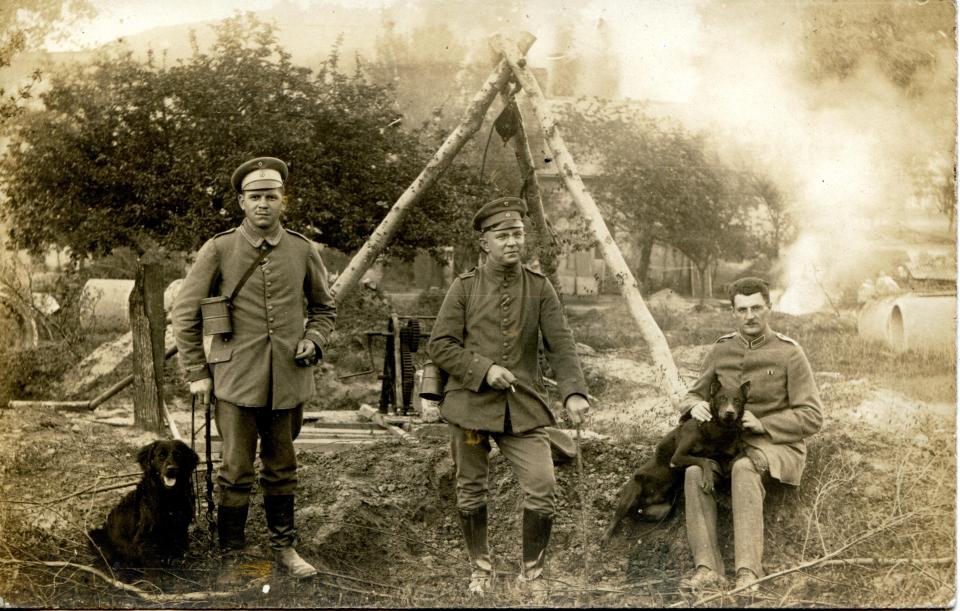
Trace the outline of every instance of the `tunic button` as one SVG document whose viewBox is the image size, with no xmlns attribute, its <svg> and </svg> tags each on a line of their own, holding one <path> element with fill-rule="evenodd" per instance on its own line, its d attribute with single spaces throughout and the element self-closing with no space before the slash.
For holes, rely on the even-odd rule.
<svg viewBox="0 0 960 611">
<path fill-rule="evenodd" d="M 270 317 L 269 320 L 269 322 L 274 322 L 275 320 L 275 318 L 274 317 Z"/>
<path fill-rule="evenodd" d="M 271 286 L 272 285 L 272 281 L 267 281 L 267 286 Z"/>
<path fill-rule="evenodd" d="M 273 334 L 274 332 L 274 330 L 273 329 L 269 329 L 268 332 L 269 334 Z"/>
<path fill-rule="evenodd" d="M 271 296 L 272 298 L 272 293 L 268 292 L 266 293 L 266 297 L 270 298 Z"/>
<path fill-rule="evenodd" d="M 506 347 L 510 346 L 509 345 L 509 342 L 505 341 L 504 343 L 503 341 L 503 346 Z"/>
</svg>

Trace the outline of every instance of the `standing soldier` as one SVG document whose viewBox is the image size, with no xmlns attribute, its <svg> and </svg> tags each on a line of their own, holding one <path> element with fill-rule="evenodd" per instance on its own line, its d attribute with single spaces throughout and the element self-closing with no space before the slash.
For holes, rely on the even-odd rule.
<svg viewBox="0 0 960 611">
<path fill-rule="evenodd" d="M 511 465 L 523 493 L 522 560 L 518 581 L 542 592 L 545 553 L 554 519 L 556 482 L 546 427 L 556 423 L 548 406 L 538 361 L 538 346 L 541 335 L 546 355 L 556 375 L 561 396 L 574 424 L 580 422 L 589 409 L 586 386 L 575 350 L 575 343 L 553 285 L 541 274 L 521 265 L 526 207 L 524 200 L 508 196 L 485 204 L 474 216 L 473 227 L 480 232 L 480 248 L 486 255 L 486 263 L 455 278 L 439 311 L 428 346 L 430 358 L 449 375 L 440 412 L 448 424 L 456 470 L 457 506 L 472 570 L 469 592 L 483 594 L 492 585 L 493 567 L 487 544 L 488 455 L 491 437 Z"/>
<path fill-rule="evenodd" d="M 731 488 L 737 588 L 757 589 L 756 582 L 762 575 L 764 483 L 772 477 L 787 485 L 799 485 L 806 458 L 805 439 L 819 431 L 822 425 L 821 403 L 811 368 L 801 347 L 792 339 L 771 329 L 768 323 L 771 311 L 768 284 L 761 279 L 746 277 L 734 282 L 730 290 L 730 300 L 738 331 L 720 337 L 705 357 L 700 376 L 681 403 L 682 419 L 690 417 L 700 421 L 711 420 L 709 388 L 716 375 L 724 386 L 737 387 L 748 380 L 751 384 L 743 419 L 743 438 L 747 456 L 734 461 L 731 472 Z M 696 568 L 691 576 L 681 581 L 681 588 L 696 589 L 720 585 L 724 582 L 724 569 L 716 534 L 717 504 L 712 495 L 701 489 L 702 470 L 698 465 L 686 468 L 684 486 L 687 535 Z"/>
<path fill-rule="evenodd" d="M 333 328 L 336 315 L 334 301 L 327 284 L 327 272 L 316 248 L 306 237 L 282 227 L 279 220 L 285 204 L 284 182 L 289 172 L 285 163 L 273 157 L 260 157 L 240 165 L 231 179 L 245 217 L 239 227 L 216 235 L 202 246 L 183 284 L 171 314 L 181 361 L 189 380 L 191 393 L 205 406 L 214 395 L 216 425 L 222 437 L 222 464 L 218 473 L 218 537 L 222 553 L 228 558 L 236 558 L 245 545 L 244 530 L 255 473 L 254 461 L 258 435 L 262 446 L 260 480 L 270 541 L 277 561 L 295 577 L 314 576 L 316 569 L 302 559 L 294 548 L 294 493 L 297 482 L 297 464 L 293 442 L 301 428 L 304 404 L 315 392 L 312 366 L 321 359 L 323 348 Z M 231 295 L 228 310 L 233 332 L 213 335 L 208 356 L 204 353 L 201 301 L 208 297 Z"/>
</svg>

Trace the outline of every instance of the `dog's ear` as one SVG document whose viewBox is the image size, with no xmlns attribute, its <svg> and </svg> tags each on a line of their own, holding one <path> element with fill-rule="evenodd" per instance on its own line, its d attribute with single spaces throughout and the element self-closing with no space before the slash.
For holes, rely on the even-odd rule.
<svg viewBox="0 0 960 611">
<path fill-rule="evenodd" d="M 139 449 L 137 456 L 137 461 L 144 472 L 148 471 L 152 457 L 152 454 L 159 441 L 155 441 Z"/>
<path fill-rule="evenodd" d="M 752 383 L 748 380 L 742 384 L 739 389 L 740 394 L 745 403 L 749 396 L 749 391 Z"/>
<path fill-rule="evenodd" d="M 183 457 L 182 464 L 191 474 L 199 463 L 199 455 L 194 450 L 184 443 L 178 441 L 179 454 Z"/>
<path fill-rule="evenodd" d="M 711 381 L 709 393 L 711 398 L 717 395 L 721 388 L 721 384 L 718 376 L 715 374 Z"/>
</svg>

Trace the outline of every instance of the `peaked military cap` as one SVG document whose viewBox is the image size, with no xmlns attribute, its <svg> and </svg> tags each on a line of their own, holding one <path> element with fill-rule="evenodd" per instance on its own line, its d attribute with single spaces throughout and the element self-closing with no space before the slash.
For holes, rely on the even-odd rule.
<svg viewBox="0 0 960 611">
<path fill-rule="evenodd" d="M 231 178 L 232 187 L 240 194 L 245 190 L 281 188 L 288 175 L 288 167 L 282 160 L 272 157 L 258 157 L 241 164 L 234 172 Z"/>
<path fill-rule="evenodd" d="M 522 218 L 527 214 L 527 205 L 523 199 L 516 197 L 501 197 L 483 205 L 476 213 L 473 218 L 473 228 L 478 231 L 486 231 L 494 229 L 503 229 L 515 227 L 523 227 Z"/>
</svg>

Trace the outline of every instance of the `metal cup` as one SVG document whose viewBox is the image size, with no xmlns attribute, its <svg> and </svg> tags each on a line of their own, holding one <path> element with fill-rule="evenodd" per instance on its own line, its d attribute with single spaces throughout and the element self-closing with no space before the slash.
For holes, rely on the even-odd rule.
<svg viewBox="0 0 960 611">
<path fill-rule="evenodd" d="M 200 306 L 203 323 L 203 335 L 219 335 L 232 333 L 232 327 L 229 298 L 225 296 L 217 296 L 203 299 L 200 302 Z"/>
<path fill-rule="evenodd" d="M 424 364 L 421 385 L 419 395 L 421 398 L 433 401 L 441 401 L 443 397 L 444 388 L 446 380 L 446 373 L 431 361 Z"/>
</svg>

